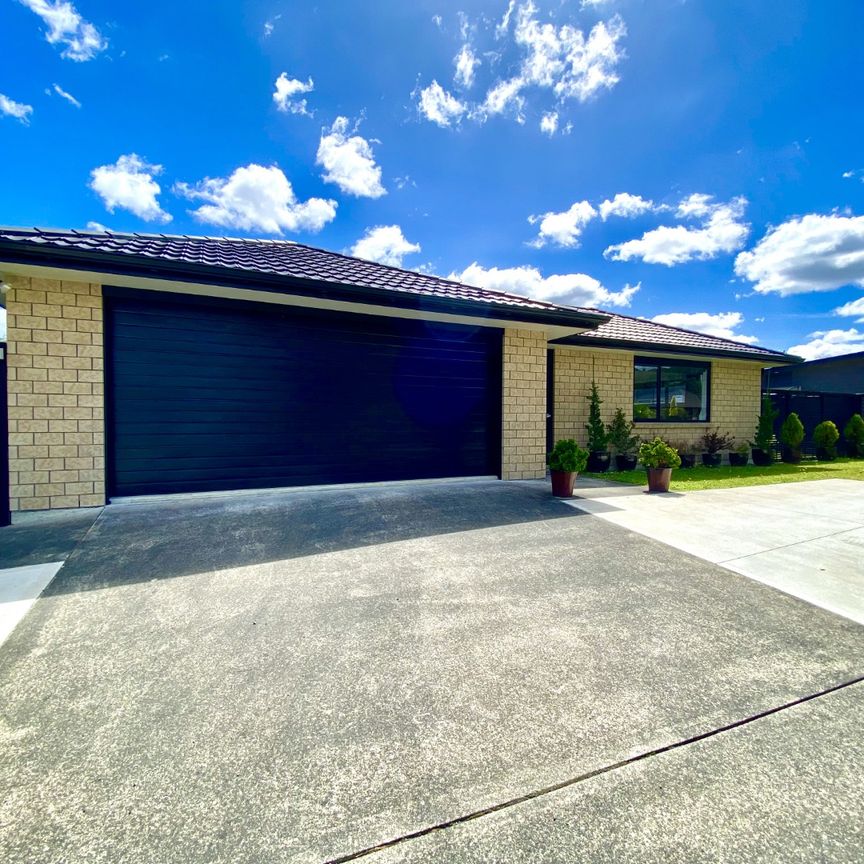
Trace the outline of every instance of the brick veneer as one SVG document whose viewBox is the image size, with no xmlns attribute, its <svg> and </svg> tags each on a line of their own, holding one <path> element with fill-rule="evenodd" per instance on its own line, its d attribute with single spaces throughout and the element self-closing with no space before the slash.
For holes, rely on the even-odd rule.
<svg viewBox="0 0 864 864">
<path fill-rule="evenodd" d="M 545 333 L 527 330 L 506 329 L 503 341 L 502 397 L 502 479 L 532 479 L 545 477 L 546 435 L 546 364 L 547 340 Z"/>
<path fill-rule="evenodd" d="M 10 494 L 12 510 L 26 510 L 104 505 L 104 401 L 101 285 L 20 277 L 7 277 L 8 375 Z"/>
<path fill-rule="evenodd" d="M 603 404 L 601 408 L 603 419 L 609 423 L 617 407 L 621 407 L 628 419 L 632 419 L 633 379 L 633 352 L 605 350 L 600 351 L 557 349 L 555 353 L 555 439 L 575 437 L 580 443 L 585 444 L 588 412 L 587 397 L 592 377 L 597 381 Z M 696 442 L 709 427 L 719 427 L 721 431 L 732 434 L 738 442 L 746 442 L 752 438 L 760 408 L 761 386 L 761 365 L 756 362 L 729 360 L 711 360 L 711 423 L 675 423 L 637 424 L 636 433 L 642 438 L 651 438 L 657 435 L 672 443 Z"/>
</svg>

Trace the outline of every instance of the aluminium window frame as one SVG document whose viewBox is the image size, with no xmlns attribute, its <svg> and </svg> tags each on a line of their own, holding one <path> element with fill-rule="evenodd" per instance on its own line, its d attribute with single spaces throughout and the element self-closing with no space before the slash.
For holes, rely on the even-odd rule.
<svg viewBox="0 0 864 864">
<path fill-rule="evenodd" d="M 633 369 L 634 375 L 631 413 L 633 414 L 632 421 L 637 424 L 707 424 L 711 423 L 712 381 L 712 362 L 659 357 L 634 355 L 633 360 Z M 660 370 L 661 366 L 694 367 L 701 367 L 707 370 L 706 395 L 706 419 L 673 419 L 660 417 L 661 403 L 661 379 Z M 636 418 L 635 413 L 635 370 L 638 365 L 656 367 L 655 399 L 656 411 L 654 418 Z"/>
</svg>

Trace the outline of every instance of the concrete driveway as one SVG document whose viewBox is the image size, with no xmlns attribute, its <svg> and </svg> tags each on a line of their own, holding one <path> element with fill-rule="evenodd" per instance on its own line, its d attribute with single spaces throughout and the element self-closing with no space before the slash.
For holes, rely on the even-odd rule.
<svg viewBox="0 0 864 864">
<path fill-rule="evenodd" d="M 864 627 L 561 503 L 533 484 L 477 482 L 243 497 L 106 508 L 0 652 L 0 860 L 7 862 L 164 862 L 486 861 L 860 861 L 861 840 L 864 685 Z"/>
</svg>

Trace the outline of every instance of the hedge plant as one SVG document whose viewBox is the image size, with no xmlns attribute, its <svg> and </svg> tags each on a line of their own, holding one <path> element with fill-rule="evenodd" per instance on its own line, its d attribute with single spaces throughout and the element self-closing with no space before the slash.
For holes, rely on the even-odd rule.
<svg viewBox="0 0 864 864">
<path fill-rule="evenodd" d="M 850 419 L 844 428 L 844 437 L 847 444 L 847 449 L 848 455 L 859 458 L 864 458 L 864 419 L 860 413 L 856 413 Z"/>
<path fill-rule="evenodd" d="M 837 454 L 836 445 L 840 437 L 839 432 L 834 422 L 829 419 L 818 424 L 815 428 L 813 434 L 813 440 L 817 450 L 817 457 L 823 460 L 828 461 L 835 459 Z"/>
<path fill-rule="evenodd" d="M 781 428 L 781 440 L 785 448 L 784 457 L 784 461 L 791 462 L 799 462 L 801 459 L 801 446 L 803 442 L 805 434 L 804 428 L 797 413 L 791 412 L 784 421 Z"/>
</svg>

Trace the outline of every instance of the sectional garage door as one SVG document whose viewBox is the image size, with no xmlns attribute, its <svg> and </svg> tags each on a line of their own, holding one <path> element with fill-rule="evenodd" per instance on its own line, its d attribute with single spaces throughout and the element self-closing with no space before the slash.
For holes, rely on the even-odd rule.
<svg viewBox="0 0 864 864">
<path fill-rule="evenodd" d="M 501 334 L 499 330 L 352 314 L 311 311 L 286 306 L 205 299 L 161 293 L 106 289 L 106 330 L 109 439 L 108 443 L 109 493 L 115 496 L 407 479 L 498 474 L 500 459 Z"/>
</svg>

